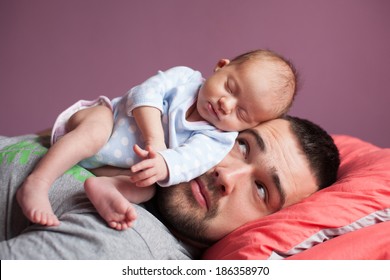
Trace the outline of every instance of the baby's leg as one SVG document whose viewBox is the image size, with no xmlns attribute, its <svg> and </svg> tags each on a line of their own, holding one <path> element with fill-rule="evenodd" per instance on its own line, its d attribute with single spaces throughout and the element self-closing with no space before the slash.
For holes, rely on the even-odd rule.
<svg viewBox="0 0 390 280">
<path fill-rule="evenodd" d="M 67 133 L 50 148 L 45 156 L 42 158 L 33 171 L 26 179 L 18 191 L 16 197 L 24 213 L 29 220 L 35 223 L 50 226 L 54 226 L 59 224 L 59 220 L 55 215 L 51 207 L 48 196 L 49 189 L 56 179 L 67 170 L 80 161 L 93 155 L 100 150 L 107 141 L 112 131 L 113 123 L 112 110 L 104 106 L 98 106 L 82 110 L 74 114 L 67 123 Z"/>
<path fill-rule="evenodd" d="M 132 185 L 128 176 L 118 176 L 114 177 L 92 177 L 87 179 L 84 186 L 87 195 L 101 216 L 105 219 L 109 226 L 118 230 L 123 230 L 130 227 L 136 218 L 136 213 L 134 208 L 131 203 L 140 203 L 148 200 L 153 196 L 155 191 L 154 187 L 149 187 L 139 188 Z"/>
</svg>

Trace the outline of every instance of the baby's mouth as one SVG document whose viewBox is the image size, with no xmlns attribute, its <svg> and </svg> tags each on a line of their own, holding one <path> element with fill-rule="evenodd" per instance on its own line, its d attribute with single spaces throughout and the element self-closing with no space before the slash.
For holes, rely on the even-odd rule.
<svg viewBox="0 0 390 280">
<path fill-rule="evenodd" d="M 217 111 L 216 111 L 213 106 L 209 101 L 208 105 L 208 109 L 211 114 L 217 119 L 219 120 L 219 116 Z"/>
</svg>

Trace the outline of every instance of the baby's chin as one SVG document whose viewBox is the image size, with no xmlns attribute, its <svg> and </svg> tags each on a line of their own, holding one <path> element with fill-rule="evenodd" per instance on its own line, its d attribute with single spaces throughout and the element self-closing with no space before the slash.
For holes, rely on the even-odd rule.
<svg viewBox="0 0 390 280">
<path fill-rule="evenodd" d="M 236 127 L 232 127 L 232 126 L 223 122 L 214 120 L 205 120 L 213 126 L 220 130 L 228 132 L 239 131 Z"/>
<path fill-rule="evenodd" d="M 230 132 L 239 132 L 247 129 L 250 127 L 234 127 L 224 124 L 211 124 L 214 126 L 219 129 L 223 131 Z"/>
</svg>

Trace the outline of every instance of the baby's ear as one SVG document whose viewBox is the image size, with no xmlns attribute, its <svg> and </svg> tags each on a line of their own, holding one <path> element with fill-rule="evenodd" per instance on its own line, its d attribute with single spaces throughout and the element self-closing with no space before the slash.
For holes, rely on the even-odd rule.
<svg viewBox="0 0 390 280">
<path fill-rule="evenodd" d="M 227 65 L 230 64 L 230 60 L 228 59 L 223 59 L 219 60 L 215 67 L 214 71 L 216 72 L 217 71 Z"/>
</svg>

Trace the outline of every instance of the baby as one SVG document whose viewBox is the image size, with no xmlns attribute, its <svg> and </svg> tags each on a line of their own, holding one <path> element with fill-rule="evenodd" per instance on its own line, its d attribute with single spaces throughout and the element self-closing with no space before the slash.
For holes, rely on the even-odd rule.
<svg viewBox="0 0 390 280">
<path fill-rule="evenodd" d="M 219 60 L 212 75 L 207 79 L 202 78 L 202 74 L 187 67 L 175 67 L 150 78 L 140 85 L 132 88 L 126 95 L 109 100 L 105 95 L 93 101 L 79 101 L 59 115 L 53 128 L 52 137 L 52 146 L 24 182 L 17 194 L 17 199 L 24 213 L 30 221 L 47 226 L 54 226 L 60 224 L 49 203 L 48 193 L 53 182 L 63 173 L 77 163 L 86 168 L 92 169 L 107 165 L 123 168 L 130 168 L 132 176 L 93 177 L 86 180 L 85 185 L 86 193 L 100 214 L 112 228 L 119 230 L 127 229 L 137 217 L 131 202 L 138 203 L 149 200 L 154 194 L 154 182 L 164 187 L 193 179 L 202 174 L 220 162 L 232 148 L 239 131 L 254 127 L 261 123 L 278 117 L 286 113 L 292 104 L 296 91 L 296 71 L 291 63 L 276 53 L 266 50 L 256 50 L 240 55 L 232 60 L 224 59 Z"/>
</svg>

